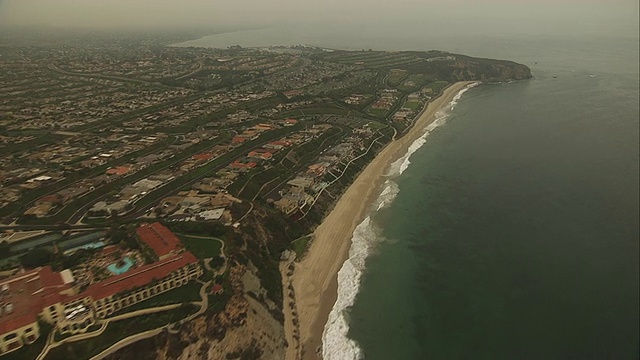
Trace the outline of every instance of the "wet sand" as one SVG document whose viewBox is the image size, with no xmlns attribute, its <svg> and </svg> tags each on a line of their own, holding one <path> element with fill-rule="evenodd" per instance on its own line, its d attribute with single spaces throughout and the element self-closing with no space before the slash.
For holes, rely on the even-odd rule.
<svg viewBox="0 0 640 360">
<path fill-rule="evenodd" d="M 337 298 L 337 274 L 348 256 L 353 232 L 357 225 L 363 221 L 371 205 L 381 192 L 381 187 L 385 180 L 385 175 L 391 163 L 404 155 L 411 144 L 423 134 L 426 126 L 435 120 L 437 111 L 449 104 L 457 93 L 472 82 L 458 82 L 445 89 L 441 96 L 431 101 L 419 117 L 412 129 L 404 136 L 388 144 L 362 172 L 341 197 L 334 208 L 314 232 L 315 237 L 304 259 L 296 265 L 292 280 L 295 291 L 295 300 L 299 318 L 300 340 L 302 347 L 302 359 L 318 359 L 322 357 L 317 352 L 322 343 L 322 334 L 330 312 Z M 292 355 L 296 352 L 288 352 L 287 360 L 299 360 Z M 293 327 L 288 327 L 290 332 Z M 291 338 L 289 333 L 287 338 Z"/>
</svg>

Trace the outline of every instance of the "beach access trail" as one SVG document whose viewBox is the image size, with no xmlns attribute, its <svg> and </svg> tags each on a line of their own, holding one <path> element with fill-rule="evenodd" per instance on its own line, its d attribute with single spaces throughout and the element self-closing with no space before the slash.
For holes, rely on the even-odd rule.
<svg viewBox="0 0 640 360">
<path fill-rule="evenodd" d="M 298 312 L 302 360 L 314 360 L 322 358 L 318 351 L 322 344 L 322 334 L 330 312 L 337 298 L 337 274 L 348 257 L 352 235 L 356 226 L 364 220 L 372 203 L 379 195 L 390 164 L 404 155 L 412 143 L 424 134 L 426 126 L 436 119 L 436 113 L 450 103 L 457 93 L 473 82 L 457 82 L 445 89 L 441 96 L 432 100 L 420 115 L 412 129 L 404 136 L 389 143 L 361 173 L 340 198 L 333 209 L 314 232 L 314 239 L 304 259 L 295 265 L 292 281 L 295 292 L 295 301 Z M 288 351 L 286 360 L 300 360 L 291 357 L 298 352 Z M 290 331 L 292 327 L 285 327 Z"/>
</svg>

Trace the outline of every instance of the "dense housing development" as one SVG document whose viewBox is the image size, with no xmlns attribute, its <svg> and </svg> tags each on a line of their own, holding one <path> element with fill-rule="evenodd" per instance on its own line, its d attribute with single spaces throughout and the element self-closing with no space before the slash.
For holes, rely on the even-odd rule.
<svg viewBox="0 0 640 360">
<path fill-rule="evenodd" d="M 294 265 L 280 266 L 301 257 L 313 237 L 313 231 L 356 177 L 387 144 L 406 135 L 429 103 L 456 81 L 517 79 L 529 76 L 528 68 L 512 63 L 438 52 L 338 51 L 305 46 L 254 48 L 234 46 L 224 49 L 183 48 L 143 36 L 78 36 L 72 41 L 59 41 L 54 33 L 47 41 L 29 37 L 0 46 L 0 359 L 123 359 L 141 356 L 127 345 L 135 343 L 149 359 L 172 358 L 259 358 L 261 353 L 278 354 L 301 345 L 294 338 L 284 341 L 285 308 L 295 315 L 294 288 L 283 284 L 282 275 L 293 271 Z M 300 335 L 296 317 L 286 323 L 291 332 Z"/>
</svg>

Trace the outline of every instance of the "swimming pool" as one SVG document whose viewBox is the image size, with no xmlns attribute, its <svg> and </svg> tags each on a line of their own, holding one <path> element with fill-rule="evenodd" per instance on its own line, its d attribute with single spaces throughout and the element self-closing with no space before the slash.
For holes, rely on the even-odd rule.
<svg viewBox="0 0 640 360">
<path fill-rule="evenodd" d="M 133 260 L 129 257 L 125 257 L 121 260 L 122 264 L 117 263 L 113 263 L 107 266 L 107 269 L 114 274 L 117 275 L 127 272 L 134 264 Z"/>
<path fill-rule="evenodd" d="M 98 242 L 94 242 L 75 247 L 65 251 L 64 252 L 65 255 L 71 254 L 75 252 L 76 251 L 83 249 L 97 249 L 106 246 L 105 242 L 99 241 Z"/>
</svg>

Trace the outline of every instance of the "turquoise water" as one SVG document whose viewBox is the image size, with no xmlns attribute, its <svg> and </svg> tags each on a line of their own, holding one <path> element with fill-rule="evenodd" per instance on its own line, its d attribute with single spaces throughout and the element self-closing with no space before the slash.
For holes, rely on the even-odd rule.
<svg viewBox="0 0 640 360">
<path fill-rule="evenodd" d="M 104 242 L 100 241 L 96 242 L 94 242 L 84 245 L 78 248 L 89 249 L 95 249 L 103 247 L 106 245 Z"/>
<path fill-rule="evenodd" d="M 101 241 L 97 241 L 99 242 L 94 242 L 83 245 L 76 247 L 70 249 L 65 251 L 65 254 L 69 254 L 82 249 L 98 249 L 103 247 L 107 244 Z"/>
<path fill-rule="evenodd" d="M 107 269 L 111 272 L 116 275 L 119 275 L 124 273 L 130 270 L 130 269 L 134 264 L 133 260 L 128 257 L 125 257 L 121 260 L 125 263 L 120 267 L 118 267 L 118 263 L 113 263 L 107 266 Z"/>
</svg>

